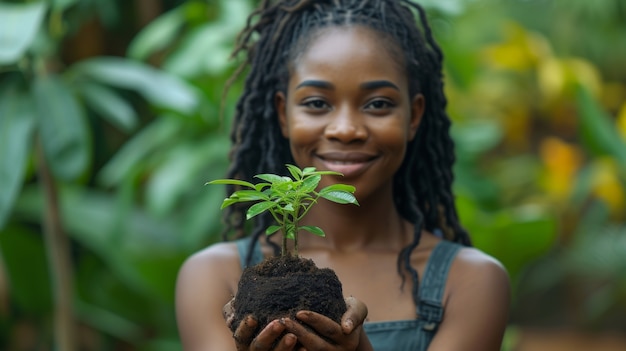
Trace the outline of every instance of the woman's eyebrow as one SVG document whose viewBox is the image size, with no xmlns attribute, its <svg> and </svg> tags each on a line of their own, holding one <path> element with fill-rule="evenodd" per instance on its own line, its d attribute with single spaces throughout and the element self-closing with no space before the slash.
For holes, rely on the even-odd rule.
<svg viewBox="0 0 626 351">
<path fill-rule="evenodd" d="M 320 80 L 306 80 L 297 85 L 295 89 L 298 89 L 304 87 L 312 87 L 331 90 L 334 89 L 334 85 L 329 82 Z"/>
<path fill-rule="evenodd" d="M 360 85 L 361 89 L 368 90 L 375 90 L 381 88 L 388 87 L 400 91 L 399 87 L 395 84 L 389 81 L 385 80 L 378 80 L 374 81 L 371 81 L 363 83 Z"/>
</svg>

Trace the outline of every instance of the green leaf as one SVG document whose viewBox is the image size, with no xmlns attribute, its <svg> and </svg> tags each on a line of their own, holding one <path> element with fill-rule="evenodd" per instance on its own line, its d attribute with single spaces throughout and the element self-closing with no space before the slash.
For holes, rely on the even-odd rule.
<svg viewBox="0 0 626 351">
<path fill-rule="evenodd" d="M 616 128 L 611 121 L 611 117 L 604 111 L 586 88 L 582 86 L 578 86 L 576 91 L 577 95 L 576 101 L 579 107 L 579 116 L 581 124 L 581 131 L 584 143 L 593 151 L 598 154 L 606 154 L 611 155 L 617 159 L 624 168 L 626 168 L 626 144 L 621 138 Z"/>
<path fill-rule="evenodd" d="M 299 168 L 293 165 L 289 164 L 286 165 L 286 166 L 291 174 L 293 179 L 297 180 L 301 180 L 303 176 L 303 171 Z"/>
<path fill-rule="evenodd" d="M 36 112 L 29 96 L 13 91 L 2 90 L 0 94 L 0 186 L 2 190 L 0 194 L 0 230 L 4 225 L 22 186 L 26 166 L 31 147 L 33 131 L 36 119 Z"/>
<path fill-rule="evenodd" d="M 22 57 L 33 42 L 42 23 L 47 5 L 44 1 L 25 4 L 0 3 L 0 21 L 2 28 L 0 31 L 0 65 L 5 64 L 11 64 L 16 62 Z"/>
<path fill-rule="evenodd" d="M 68 181 L 74 180 L 86 170 L 90 161 L 90 137 L 83 112 L 75 97 L 65 84 L 58 76 L 52 75 L 45 77 L 40 77 L 35 80 L 33 91 L 38 110 L 41 142 L 48 162 L 53 173 L 57 178 Z"/>
<path fill-rule="evenodd" d="M 138 33 L 130 44 L 128 51 L 128 56 L 138 60 L 144 60 L 152 54 L 163 49 L 177 38 L 178 33 L 185 23 L 185 8 L 184 5 L 160 16 L 151 22 Z"/>
<path fill-rule="evenodd" d="M 275 233 L 276 232 L 281 229 L 281 227 L 276 225 L 272 225 L 268 227 L 265 232 L 267 236 Z"/>
<path fill-rule="evenodd" d="M 235 196 L 238 200 L 240 202 L 258 201 L 262 200 L 265 201 L 269 201 L 269 197 L 263 193 L 255 190 L 240 190 L 235 192 L 230 196 Z"/>
<path fill-rule="evenodd" d="M 139 62 L 121 58 L 107 57 L 98 57 L 75 64 L 71 70 L 73 74 L 93 79 L 99 82 L 120 88 L 132 90 L 141 94 L 152 104 L 179 112 L 183 114 L 191 114 L 196 111 L 200 101 L 200 93 L 191 85 L 179 78 Z"/>
<path fill-rule="evenodd" d="M 285 236 L 289 239 L 295 239 L 296 233 L 295 227 L 293 224 L 289 224 L 288 226 L 287 224 L 287 231 L 285 234 Z"/>
<path fill-rule="evenodd" d="M 305 176 L 310 174 L 314 172 L 315 172 L 316 168 L 314 167 L 305 167 L 302 171 L 303 175 Z"/>
<path fill-rule="evenodd" d="M 343 191 L 328 191 L 320 194 L 320 196 L 328 200 L 341 204 L 354 204 L 358 205 L 358 202 L 353 194 Z"/>
<path fill-rule="evenodd" d="M 229 197 L 229 198 L 224 199 L 221 206 L 221 209 L 223 209 L 227 207 L 236 203 L 237 203 L 241 202 L 236 198 Z"/>
<path fill-rule="evenodd" d="M 293 181 L 288 177 L 283 177 L 278 175 L 272 174 L 258 174 L 260 175 L 255 175 L 255 177 L 273 184 L 282 184 L 287 183 Z"/>
<path fill-rule="evenodd" d="M 86 83 L 81 85 L 79 92 L 81 93 L 90 107 L 101 116 L 117 127 L 124 131 L 129 132 L 136 127 L 138 122 L 137 117 L 133 109 L 128 102 L 121 98 L 113 90 L 97 84 L 91 83 Z"/>
<path fill-rule="evenodd" d="M 309 193 L 315 190 L 319 184 L 321 180 L 321 175 L 314 175 L 312 176 L 307 176 L 304 180 L 300 189 L 300 191 L 305 193 Z"/>
<path fill-rule="evenodd" d="M 263 191 L 264 188 L 269 187 L 272 185 L 268 183 L 259 183 L 255 185 L 255 190 L 259 191 Z"/>
<path fill-rule="evenodd" d="M 325 233 L 324 232 L 320 227 L 314 226 L 307 226 L 309 225 L 305 226 L 300 227 L 300 228 L 313 234 L 321 237 L 325 237 Z"/>
<path fill-rule="evenodd" d="M 262 202 L 261 202 L 254 205 L 249 208 L 246 215 L 246 219 L 250 219 L 264 212 L 265 211 L 277 206 L 276 202 L 266 201 Z"/>
<path fill-rule="evenodd" d="M 136 169 L 145 163 L 146 158 L 161 148 L 169 147 L 170 143 L 180 132 L 183 126 L 178 120 L 171 118 L 164 117 L 155 120 L 151 123 L 139 130 L 136 135 L 125 144 L 102 169 L 98 175 L 98 181 L 107 186 L 113 186 L 122 183 L 129 177 L 133 176 Z"/>
<path fill-rule="evenodd" d="M 321 194 L 334 191 L 342 191 L 352 193 L 354 193 L 356 189 L 355 188 L 354 186 L 343 184 L 334 184 L 329 186 L 328 186 L 320 190 L 320 194 Z"/>
<path fill-rule="evenodd" d="M 238 185 L 248 187 L 250 188 L 255 189 L 255 185 L 251 183 L 244 181 L 240 180 L 228 179 L 218 179 L 205 183 L 208 184 L 213 184 L 234 185 Z"/>
</svg>

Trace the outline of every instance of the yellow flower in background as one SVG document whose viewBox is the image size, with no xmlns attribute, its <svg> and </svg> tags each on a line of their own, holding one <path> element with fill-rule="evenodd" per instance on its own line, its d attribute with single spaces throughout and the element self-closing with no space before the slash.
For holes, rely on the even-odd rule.
<svg viewBox="0 0 626 351">
<path fill-rule="evenodd" d="M 539 155 L 545 167 L 546 171 L 543 178 L 543 184 L 546 190 L 550 195 L 558 200 L 563 200 L 569 195 L 573 186 L 576 174 L 580 168 L 582 163 L 582 153 L 577 146 L 565 142 L 555 137 L 547 137 L 540 143 Z"/>
<path fill-rule="evenodd" d="M 564 97 L 571 96 L 575 86 L 579 84 L 585 86 L 592 93 L 594 97 L 598 97 L 602 90 L 602 81 L 597 68 L 587 61 L 576 58 L 562 59 L 554 58 L 549 58 L 540 62 L 537 73 L 539 87 L 546 100 L 550 101 Z"/>
<path fill-rule="evenodd" d="M 536 66 L 538 62 L 548 57 L 552 56 L 552 51 L 548 42 L 543 36 L 529 31 L 516 23 L 510 22 L 505 25 L 505 42 L 487 47 L 484 51 L 484 56 L 487 62 L 493 66 L 499 68 L 520 71 L 526 70 Z"/>
<path fill-rule="evenodd" d="M 624 209 L 626 209 L 626 190 L 620 181 L 619 176 L 619 171 L 618 166 L 614 160 L 610 158 L 604 158 L 593 161 L 593 173 L 591 185 L 591 190 L 593 195 L 602 200 L 608 205 L 612 213 L 617 214 L 623 213 Z"/>
</svg>

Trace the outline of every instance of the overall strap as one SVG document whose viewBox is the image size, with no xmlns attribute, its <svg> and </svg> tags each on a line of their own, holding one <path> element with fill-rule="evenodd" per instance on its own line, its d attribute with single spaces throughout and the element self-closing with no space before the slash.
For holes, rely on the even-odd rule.
<svg viewBox="0 0 626 351">
<path fill-rule="evenodd" d="M 462 246 L 453 242 L 442 240 L 436 246 L 433 250 L 430 256 L 425 269 L 424 276 L 420 283 L 418 298 L 419 303 L 417 307 L 418 318 L 425 321 L 424 330 L 429 331 L 435 331 L 443 318 L 443 303 L 442 299 L 450 267 L 458 251 Z"/>
<path fill-rule="evenodd" d="M 240 258 L 240 262 L 242 269 L 247 268 L 246 260 L 248 253 L 250 249 L 250 245 L 252 241 L 252 237 L 246 237 L 235 241 L 239 254 Z M 250 265 L 251 266 L 255 265 L 261 262 L 264 259 L 258 239 L 252 249 L 252 255 Z"/>
</svg>

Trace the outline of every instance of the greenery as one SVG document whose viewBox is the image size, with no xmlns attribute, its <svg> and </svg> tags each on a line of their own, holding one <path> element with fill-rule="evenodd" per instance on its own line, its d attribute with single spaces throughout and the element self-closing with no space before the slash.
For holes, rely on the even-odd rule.
<svg viewBox="0 0 626 351">
<path fill-rule="evenodd" d="M 324 232 L 319 226 L 300 226 L 299 222 L 307 213 L 320 197 L 339 204 L 359 204 L 353 194 L 355 190 L 353 186 L 342 184 L 333 184 L 316 191 L 323 175 L 342 175 L 341 173 L 330 171 L 318 171 L 313 167 L 308 167 L 301 169 L 296 166 L 287 164 L 291 177 L 269 174 L 261 174 L 254 176 L 265 181 L 254 184 L 240 180 L 228 179 L 221 179 L 212 181 L 207 184 L 228 184 L 246 187 L 250 189 L 236 191 L 223 201 L 221 209 L 237 203 L 246 202 L 257 202 L 247 210 L 246 216 L 248 220 L 268 210 L 278 225 L 271 225 L 266 230 L 267 236 L 281 230 L 283 235 L 281 254 L 284 255 L 288 252 L 287 247 L 287 239 L 294 239 L 294 254 L 298 256 L 298 236 L 300 229 L 322 237 L 326 236 Z"/>
<path fill-rule="evenodd" d="M 223 90 L 239 59 L 228 60 L 234 40 L 257 0 L 166 0 L 152 1 L 86 0 L 0 1 L 0 300 L 0 350 L 62 350 L 180 350 L 174 312 L 174 290 L 177 270 L 188 255 L 221 239 L 220 204 L 224 198 L 221 187 L 201 187 L 207 179 L 219 179 L 227 172 L 229 144 L 228 125 L 242 81 L 236 81 L 224 101 L 224 118 L 220 118 Z M 621 45 L 626 27 L 626 7 L 622 0 L 423 0 L 445 57 L 445 84 L 457 153 L 454 188 L 461 221 L 471 234 L 475 246 L 497 257 L 508 269 L 515 289 L 511 331 L 527 326 L 570 327 L 599 331 L 626 324 L 622 311 L 625 299 L 623 267 L 626 208 L 626 45 Z M 506 344 L 514 349 L 516 332 L 511 332 Z M 540 315 L 522 313 L 535 309 Z"/>
</svg>

